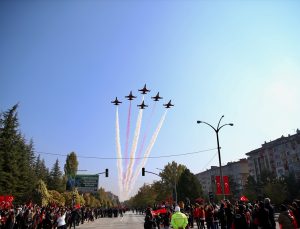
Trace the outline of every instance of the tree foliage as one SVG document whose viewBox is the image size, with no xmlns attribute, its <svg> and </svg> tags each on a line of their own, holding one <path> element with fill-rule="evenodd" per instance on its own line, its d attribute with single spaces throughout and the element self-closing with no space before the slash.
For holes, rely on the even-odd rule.
<svg viewBox="0 0 300 229">
<path fill-rule="evenodd" d="M 177 189 L 178 195 L 178 200 L 182 200 L 183 201 L 187 199 L 185 198 L 189 198 L 192 201 L 198 198 L 203 196 L 203 192 L 202 187 L 199 181 L 195 175 L 191 173 L 189 169 L 185 169 L 182 173 L 179 180 Z"/>
<path fill-rule="evenodd" d="M 61 192 L 65 191 L 65 185 L 63 179 L 62 173 L 59 166 L 59 162 L 58 159 L 57 159 L 52 168 L 50 174 L 49 178 L 48 187 L 51 190 L 55 190 Z"/>
<path fill-rule="evenodd" d="M 78 166 L 77 156 L 75 152 L 71 152 L 71 153 L 67 155 L 65 167 L 64 165 L 64 171 L 67 176 L 70 177 L 74 178 L 76 175 L 77 174 Z"/>
<path fill-rule="evenodd" d="M 34 164 L 35 156 L 34 158 L 33 140 L 27 143 L 24 137 L 21 133 L 19 129 L 19 124 L 17 115 L 17 111 L 18 105 L 14 105 L 12 108 L 7 111 L 0 114 L 0 186 L 0 195 L 14 195 L 17 202 L 23 202 L 27 200 L 32 194 L 34 190 L 34 186 L 37 181 L 34 171 Z"/>
</svg>

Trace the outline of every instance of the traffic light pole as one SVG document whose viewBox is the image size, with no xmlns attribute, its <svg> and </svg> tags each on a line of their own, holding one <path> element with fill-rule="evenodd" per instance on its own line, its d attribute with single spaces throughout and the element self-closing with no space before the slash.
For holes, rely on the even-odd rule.
<svg viewBox="0 0 300 229">
<path fill-rule="evenodd" d="M 142 168 L 142 176 L 145 176 L 145 173 L 148 173 L 153 174 L 162 178 L 163 179 L 165 179 L 172 184 L 172 181 L 162 177 L 158 174 L 150 171 L 146 171 L 145 168 Z M 177 205 L 177 188 L 176 181 L 174 181 L 174 185 L 175 197 L 175 201 Z"/>
</svg>

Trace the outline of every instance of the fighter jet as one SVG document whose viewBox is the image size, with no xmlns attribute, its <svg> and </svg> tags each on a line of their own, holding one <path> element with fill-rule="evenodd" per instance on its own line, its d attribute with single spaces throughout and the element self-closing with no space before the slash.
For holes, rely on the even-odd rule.
<svg viewBox="0 0 300 229">
<path fill-rule="evenodd" d="M 155 101 L 159 101 L 160 99 L 164 99 L 163 98 L 159 96 L 159 91 L 156 96 L 152 97 L 151 98 Z"/>
<path fill-rule="evenodd" d="M 151 91 L 146 88 L 146 83 L 143 88 L 138 90 L 139 91 L 141 91 L 141 94 L 148 94 L 146 93 Z"/>
<path fill-rule="evenodd" d="M 123 102 L 119 101 L 118 100 L 116 96 L 116 99 L 113 101 L 110 102 L 117 106 L 121 103 Z"/>
<path fill-rule="evenodd" d="M 175 105 L 171 104 L 171 99 L 167 104 L 163 104 L 163 107 L 164 105 L 166 109 L 170 108 L 172 108 L 170 107 Z"/>
<path fill-rule="evenodd" d="M 144 100 L 140 105 L 136 105 L 141 108 L 139 109 L 146 109 L 144 108 L 149 106 L 147 105 L 145 105 L 144 102 Z"/>
<path fill-rule="evenodd" d="M 128 100 L 132 100 L 137 97 L 132 95 L 132 91 L 129 92 L 131 93 L 127 96 L 124 97 L 127 98 Z"/>
</svg>

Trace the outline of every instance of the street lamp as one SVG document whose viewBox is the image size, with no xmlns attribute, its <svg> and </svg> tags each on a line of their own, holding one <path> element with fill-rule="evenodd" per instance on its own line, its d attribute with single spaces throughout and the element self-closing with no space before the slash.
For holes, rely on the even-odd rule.
<svg viewBox="0 0 300 229">
<path fill-rule="evenodd" d="M 233 126 L 233 123 L 224 124 L 221 126 L 220 127 L 220 123 L 224 115 L 222 115 L 218 123 L 217 128 L 214 127 L 210 124 L 206 122 L 197 120 L 197 124 L 199 124 L 203 123 L 209 126 L 215 131 L 217 139 L 217 143 L 218 153 L 219 163 L 220 177 L 221 187 L 224 199 L 225 199 L 224 187 L 222 171 L 221 162 L 221 158 L 219 142 L 219 136 L 218 134 L 221 128 L 223 128 L 225 126 L 230 125 L 228 126 Z"/>
</svg>

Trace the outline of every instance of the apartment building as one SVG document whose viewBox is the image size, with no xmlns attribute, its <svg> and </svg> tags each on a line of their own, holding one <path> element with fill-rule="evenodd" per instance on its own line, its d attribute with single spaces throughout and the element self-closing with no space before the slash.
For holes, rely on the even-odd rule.
<svg viewBox="0 0 300 229">
<path fill-rule="evenodd" d="M 262 171 L 266 170 L 272 172 L 276 177 L 280 177 L 286 175 L 290 173 L 294 173 L 297 179 L 300 179 L 300 132 L 297 128 L 296 134 L 293 135 L 283 136 L 273 141 L 266 142 L 259 148 L 245 154 L 249 157 L 248 158 L 249 174 L 255 178 L 255 180 L 259 180 Z"/>
<path fill-rule="evenodd" d="M 231 181 L 235 184 L 234 191 L 237 196 L 241 194 L 243 190 L 245 183 L 246 185 L 247 178 L 249 175 L 249 171 L 247 159 L 241 159 L 238 161 L 234 162 L 230 162 L 223 166 L 222 165 L 222 170 L 223 176 L 228 176 Z M 196 174 L 196 175 L 200 182 L 202 186 L 204 193 L 207 194 L 210 192 L 215 192 L 216 188 L 215 177 L 220 175 L 220 171 L 218 166 L 211 166 L 211 168 L 203 172 Z M 231 191 L 233 191 L 232 188 Z"/>
</svg>

